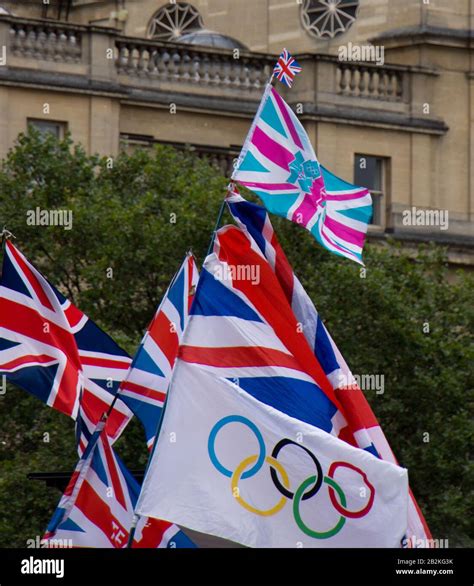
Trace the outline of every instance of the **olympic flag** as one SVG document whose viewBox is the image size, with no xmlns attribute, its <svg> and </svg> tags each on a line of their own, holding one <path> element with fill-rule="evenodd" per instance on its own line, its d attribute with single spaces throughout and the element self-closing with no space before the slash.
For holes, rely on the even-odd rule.
<svg viewBox="0 0 474 586">
<path fill-rule="evenodd" d="M 208 371 L 203 367 L 177 360 L 163 421 L 137 506 L 137 512 L 141 515 L 159 518 L 202 532 L 254 547 L 399 547 L 407 526 L 408 481 L 406 470 L 347 444 L 320 429 L 295 419 L 260 402 L 244 391 L 237 384 Z"/>
</svg>

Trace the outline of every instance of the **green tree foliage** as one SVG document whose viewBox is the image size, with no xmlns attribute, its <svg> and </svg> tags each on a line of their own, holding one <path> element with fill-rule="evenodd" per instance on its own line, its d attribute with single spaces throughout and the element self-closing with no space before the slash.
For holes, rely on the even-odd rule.
<svg viewBox="0 0 474 586">
<path fill-rule="evenodd" d="M 384 393 L 365 392 L 401 464 L 409 468 L 410 482 L 435 537 L 450 540 L 451 545 L 470 545 L 473 472 L 470 457 L 473 436 L 472 421 L 472 341 L 474 281 L 467 273 L 449 274 L 443 249 L 424 246 L 411 255 L 394 243 L 366 246 L 366 274 L 354 263 L 334 257 L 317 246 L 309 234 L 287 221 L 275 218 L 273 224 L 295 269 L 354 373 L 384 375 Z M 120 155 L 113 160 L 86 155 L 81 146 L 32 133 L 21 137 L 0 168 L 0 220 L 17 236 L 15 243 L 53 283 L 132 354 L 170 281 L 190 246 L 202 263 L 227 181 L 211 167 L 191 154 L 166 147 Z M 0 546 L 25 546 L 26 540 L 42 534 L 60 496 L 56 490 L 25 478 L 30 471 L 72 471 L 75 461 L 73 422 L 46 407 L 35 398 L 9 384 L 6 395 L 0 395 Z M 133 421 L 117 445 L 120 454 L 132 470 L 143 467 L 147 459 L 141 426 Z M 35 208 L 72 210 L 73 228 L 28 226 L 27 213 Z"/>
</svg>

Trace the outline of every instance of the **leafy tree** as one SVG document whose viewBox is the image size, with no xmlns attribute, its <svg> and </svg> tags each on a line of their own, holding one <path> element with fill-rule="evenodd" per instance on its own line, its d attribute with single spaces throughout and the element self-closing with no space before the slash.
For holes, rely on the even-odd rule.
<svg viewBox="0 0 474 586">
<path fill-rule="evenodd" d="M 470 545 L 473 472 L 470 456 L 472 441 L 472 341 L 474 280 L 464 271 L 456 275 L 447 267 L 445 251 L 435 246 L 421 247 L 412 255 L 395 243 L 366 246 L 366 273 L 353 263 L 335 257 L 318 247 L 308 233 L 287 221 L 273 217 L 274 226 L 293 265 L 355 374 L 378 374 L 384 377 L 383 393 L 370 390 L 365 392 L 401 464 L 409 469 L 411 484 L 435 537 L 449 540 L 451 545 Z M 90 155 L 68 138 L 61 141 L 32 132 L 20 138 L 0 167 L 0 220 L 17 236 L 16 244 L 49 279 L 132 354 L 170 281 L 190 246 L 202 262 L 227 181 L 210 166 L 190 153 L 163 147 L 116 156 L 111 169 L 109 160 Z M 24 546 L 26 540 L 42 534 L 60 496 L 56 490 L 25 479 L 28 472 L 53 470 L 72 471 L 75 461 L 73 422 L 10 385 L 0 401 L 0 546 Z M 132 422 L 116 446 L 130 469 L 143 468 L 147 456 L 140 424 Z M 35 208 L 72 210 L 73 228 L 28 226 L 27 213 Z"/>
</svg>

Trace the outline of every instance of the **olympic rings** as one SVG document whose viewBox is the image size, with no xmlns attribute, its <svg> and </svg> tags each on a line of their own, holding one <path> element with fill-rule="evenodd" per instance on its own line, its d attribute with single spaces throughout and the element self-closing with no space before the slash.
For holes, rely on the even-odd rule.
<svg viewBox="0 0 474 586">
<path fill-rule="evenodd" d="M 305 480 L 296 491 L 293 506 L 293 513 L 298 527 L 306 534 L 311 537 L 319 539 L 327 539 L 337 534 L 343 527 L 346 521 L 345 516 L 340 516 L 339 520 L 333 529 L 323 532 L 317 532 L 309 528 L 302 520 L 299 509 L 300 500 L 303 500 L 302 495 L 307 486 L 314 482 L 315 478 L 314 476 Z M 341 488 L 330 478 L 324 476 L 324 482 L 328 484 L 337 491 L 344 506 L 346 505 L 346 501 L 345 496 Z"/>
<path fill-rule="evenodd" d="M 236 499 L 243 507 L 249 511 L 262 516 L 270 516 L 275 514 L 281 510 L 287 502 L 285 497 L 281 497 L 280 501 L 272 508 L 265 511 L 260 510 L 253 507 L 243 500 L 238 489 L 238 483 L 241 477 L 242 472 L 246 469 L 247 466 L 257 460 L 257 455 L 253 455 L 243 460 L 236 469 L 233 475 L 232 474 L 231 485 L 233 494 Z M 268 456 L 264 459 L 267 463 L 276 467 L 282 476 L 285 486 L 289 488 L 289 479 L 286 471 L 280 463 L 275 458 Z"/>
<path fill-rule="evenodd" d="M 283 438 L 274 447 L 270 457 L 266 455 L 266 447 L 262 434 L 254 423 L 247 418 L 239 415 L 232 415 L 223 418 L 217 422 L 211 430 L 208 440 L 208 451 L 210 459 L 215 468 L 225 476 L 231 479 L 231 488 L 236 501 L 249 512 L 265 517 L 274 515 L 281 511 L 286 503 L 286 499 L 293 500 L 293 514 L 296 524 L 302 532 L 311 537 L 318 539 L 328 539 L 339 533 L 344 526 L 347 518 L 356 519 L 365 516 L 372 508 L 375 497 L 375 489 L 368 479 L 364 471 L 350 463 L 340 461 L 332 462 L 329 468 L 327 476 L 324 476 L 321 465 L 317 457 L 307 448 L 288 438 Z M 256 436 L 261 453 L 252 455 L 243 459 L 233 472 L 222 465 L 215 454 L 215 443 L 217 435 L 224 426 L 233 422 L 242 423 L 248 427 Z M 265 462 L 269 465 L 271 478 L 276 489 L 283 495 L 276 505 L 266 510 L 258 509 L 246 502 L 240 495 L 239 482 L 244 479 L 250 478 L 259 472 Z M 328 491 L 331 503 L 340 516 L 334 527 L 326 531 L 316 531 L 308 527 L 302 519 L 300 511 L 300 503 L 316 495 L 320 490 L 323 482 L 328 485 Z M 288 445 L 295 445 L 305 451 L 310 457 L 315 465 L 317 475 L 311 476 L 302 482 L 293 494 L 290 490 L 290 483 L 287 471 L 277 459 L 281 450 Z M 347 498 L 341 487 L 334 479 L 334 473 L 340 467 L 345 467 L 358 473 L 362 478 L 370 493 L 369 499 L 362 509 L 353 511 L 347 509 Z"/>
<path fill-rule="evenodd" d="M 304 495 L 303 494 L 302 500 L 307 500 L 316 494 L 320 489 L 323 479 L 323 475 L 321 466 L 319 462 L 309 449 L 287 438 L 284 438 L 277 443 L 272 452 L 272 457 L 276 459 L 281 449 L 287 445 L 295 445 L 307 452 L 315 464 L 318 475 L 315 477 L 315 486 Z M 281 484 L 276 473 L 275 469 L 271 466 L 270 473 L 273 481 L 277 489 L 289 499 L 293 499 L 294 494 L 284 488 Z"/>
<path fill-rule="evenodd" d="M 352 464 L 344 462 L 333 462 L 330 467 L 327 475 L 332 479 L 336 469 L 339 467 L 346 467 L 355 471 L 361 475 L 366 485 L 370 491 L 370 496 L 366 506 L 358 511 L 349 511 L 345 508 L 346 504 L 345 499 L 343 500 L 338 492 L 342 505 L 339 504 L 335 496 L 334 490 L 330 487 L 329 492 L 330 499 L 334 507 L 340 514 L 350 518 L 359 518 L 366 515 L 372 507 L 375 495 L 375 489 L 368 479 L 366 474 L 361 470 Z"/>
<path fill-rule="evenodd" d="M 220 429 L 229 423 L 234 422 L 239 422 L 248 426 L 254 433 L 258 441 L 260 449 L 260 454 L 255 465 L 249 470 L 242 475 L 242 479 L 250 478 L 260 470 L 265 460 L 266 452 L 265 444 L 262 435 L 254 423 L 243 416 L 235 415 L 231 416 L 225 417 L 215 424 L 209 436 L 208 443 L 208 450 L 210 458 L 215 467 L 224 475 L 231 478 L 233 473 L 222 465 L 217 458 L 215 451 L 215 439 Z"/>
</svg>

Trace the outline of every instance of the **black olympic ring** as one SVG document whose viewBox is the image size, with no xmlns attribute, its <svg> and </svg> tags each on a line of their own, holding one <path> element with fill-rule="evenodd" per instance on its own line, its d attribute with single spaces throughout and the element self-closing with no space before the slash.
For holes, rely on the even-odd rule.
<svg viewBox="0 0 474 586">
<path fill-rule="evenodd" d="M 310 450 L 298 443 L 287 438 L 284 438 L 276 444 L 272 452 L 272 457 L 276 459 L 281 449 L 287 445 L 293 444 L 301 448 L 310 456 L 314 463 L 317 471 L 317 478 L 314 486 L 307 493 L 302 496 L 302 500 L 307 500 L 316 494 L 319 490 L 323 481 L 323 474 L 321 466 L 318 460 Z M 289 499 L 293 499 L 294 494 L 285 488 L 280 482 L 276 471 L 270 464 L 270 469 L 271 477 L 275 486 L 279 491 L 281 493 Z"/>
</svg>

